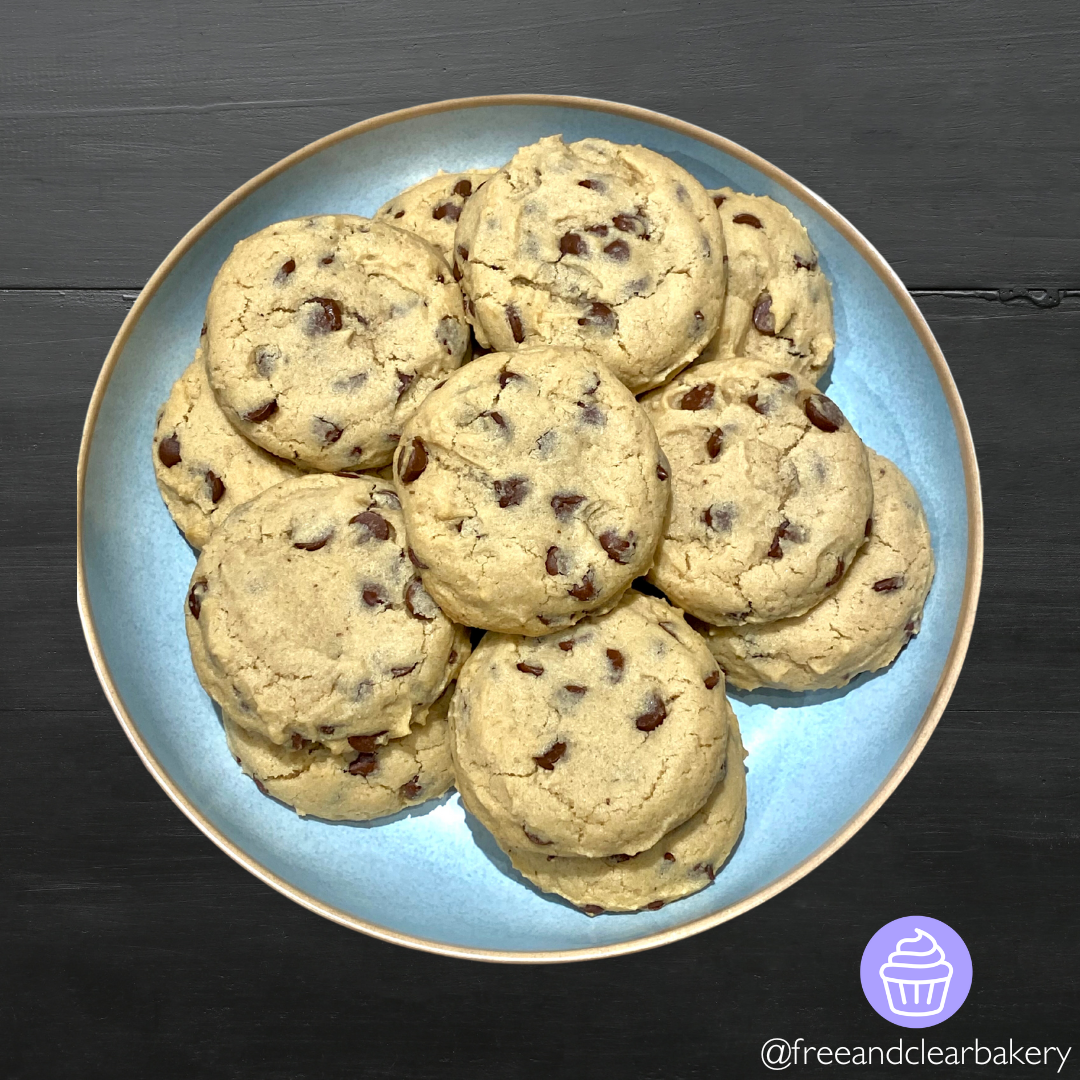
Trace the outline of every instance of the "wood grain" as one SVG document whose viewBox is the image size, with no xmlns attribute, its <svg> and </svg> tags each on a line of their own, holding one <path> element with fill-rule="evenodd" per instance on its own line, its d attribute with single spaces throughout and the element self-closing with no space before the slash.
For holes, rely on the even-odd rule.
<svg viewBox="0 0 1080 1080">
<path fill-rule="evenodd" d="M 1075 174 L 1080 145 L 1080 26 L 1062 2 L 839 0 L 824 6 L 814 0 L 730 5 L 633 0 L 618 7 L 559 0 L 538 7 L 509 0 L 470 4 L 268 0 L 256 6 L 232 0 L 184 0 L 166 5 L 117 0 L 51 0 L 7 21 L 0 45 L 0 189 L 4 194 L 0 287 L 136 287 L 194 222 L 250 176 L 318 137 L 375 114 L 448 97 L 519 92 L 569 93 L 623 101 L 669 113 L 732 138 L 792 173 L 841 210 L 877 246 L 910 286 L 920 288 L 1080 288 L 1080 191 Z"/>
<path fill-rule="evenodd" d="M 855 839 L 804 881 L 731 924 L 655 952 L 589 964 L 525 969 L 453 961 L 385 945 L 318 919 L 265 887 L 222 855 L 172 805 L 139 763 L 102 697 L 83 645 L 73 598 L 74 473 L 80 424 L 99 365 L 132 297 L 128 293 L 0 292 L 0 339 L 9 345 L 0 368 L 0 525 L 6 560 L 0 627 L 5 659 L 0 707 L 9 749 L 0 786 L 0 1025 L 0 1072 L 12 1078 L 384 1078 L 611 1076 L 698 1078 L 760 1076 L 757 1053 L 767 1037 L 803 1037 L 817 1044 L 895 1044 L 900 1032 L 868 1010 L 857 983 L 861 947 L 880 925 L 904 912 L 926 912 L 952 923 L 971 947 L 977 979 L 969 1001 L 939 1034 L 945 1044 L 1006 1038 L 1066 1046 L 1076 1037 L 1075 902 L 1080 862 L 1080 739 L 1075 670 L 1080 634 L 1073 577 L 1080 555 L 1074 503 L 1080 459 L 1079 297 L 1066 297 L 1051 310 L 971 296 L 922 296 L 919 301 L 953 368 L 971 421 L 982 470 L 987 516 L 987 555 L 983 597 L 969 658 L 940 727 L 898 791 Z M 866 1078 L 895 1076 L 889 1067 L 859 1071 Z"/>
</svg>

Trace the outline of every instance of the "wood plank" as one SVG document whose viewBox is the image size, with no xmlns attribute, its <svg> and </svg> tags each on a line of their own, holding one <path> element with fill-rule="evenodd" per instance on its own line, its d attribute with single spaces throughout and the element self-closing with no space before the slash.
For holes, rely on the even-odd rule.
<svg viewBox="0 0 1080 1080">
<path fill-rule="evenodd" d="M 47 17 L 11 19 L 0 46 L 0 186 L 5 200 L 0 286 L 138 287 L 188 227 L 241 182 L 307 142 L 373 114 L 453 96 L 540 91 L 595 96 L 655 108 L 729 136 L 786 169 L 839 208 L 871 239 L 911 287 L 1080 287 L 1080 131 L 1073 108 L 1080 94 L 1080 25 L 1051 0 L 941 4 L 927 0 L 829 4 L 795 0 L 737 8 L 678 0 L 658 10 L 641 0 L 609 12 L 568 0 L 555 0 L 543 9 L 504 0 L 450 10 L 434 3 L 354 5 L 337 0 L 308 4 L 269 0 L 257 8 L 230 0 L 147 5 L 128 0 L 53 0 Z"/>
</svg>

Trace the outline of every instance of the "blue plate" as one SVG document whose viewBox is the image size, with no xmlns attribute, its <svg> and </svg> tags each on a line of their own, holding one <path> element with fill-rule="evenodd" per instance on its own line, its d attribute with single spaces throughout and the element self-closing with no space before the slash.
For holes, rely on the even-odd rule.
<svg viewBox="0 0 1080 1080">
<path fill-rule="evenodd" d="M 210 838 L 257 876 L 314 911 L 380 938 L 445 954 L 511 961 L 565 960 L 617 954 L 653 946 L 703 930 L 754 906 L 802 876 L 854 834 L 894 788 L 925 744 L 955 683 L 969 638 L 981 576 L 982 532 L 976 460 L 961 404 L 947 366 L 912 300 L 881 257 L 841 216 L 790 177 L 733 143 L 657 113 L 587 99 L 530 96 L 442 102 L 369 120 L 314 143 L 247 183 L 190 232 L 155 273 L 125 321 L 105 363 L 87 417 L 79 465 L 80 607 L 88 644 L 106 693 L 134 747 L 167 793 Z M 833 286 L 837 345 L 829 392 L 869 445 L 898 463 L 923 498 L 939 566 L 920 633 L 886 672 L 861 677 L 843 691 L 794 694 L 757 692 L 734 698 L 748 751 L 748 818 L 742 843 L 713 886 L 657 912 L 590 918 L 523 882 L 453 795 L 374 824 L 352 825 L 306 820 L 261 794 L 230 757 L 215 709 L 194 675 L 185 638 L 183 602 L 194 559 L 157 493 L 149 448 L 157 409 L 194 354 L 211 279 L 235 242 L 275 220 L 336 211 L 368 215 L 398 191 L 438 170 L 501 165 L 521 146 L 557 132 L 569 141 L 589 136 L 647 146 L 676 160 L 710 188 L 725 185 L 782 201 L 806 225 Z"/>
</svg>

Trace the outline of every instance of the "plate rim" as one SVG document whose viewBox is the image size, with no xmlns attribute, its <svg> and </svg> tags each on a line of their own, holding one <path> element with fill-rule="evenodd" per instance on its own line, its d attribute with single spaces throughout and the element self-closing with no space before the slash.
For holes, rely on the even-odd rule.
<svg viewBox="0 0 1080 1080">
<path fill-rule="evenodd" d="M 800 182 L 745 147 L 699 126 L 653 110 L 597 98 L 547 94 L 511 94 L 452 98 L 375 115 L 315 140 L 264 169 L 223 199 L 181 238 L 149 278 L 115 336 L 96 380 L 84 423 L 77 466 L 77 601 L 81 624 L 95 672 L 116 718 L 147 770 L 186 817 L 218 847 L 262 882 L 314 913 L 377 939 L 443 956 L 502 963 L 548 963 L 597 959 L 644 951 L 695 935 L 747 912 L 802 879 L 852 838 L 881 807 L 916 761 L 939 722 L 959 676 L 971 637 L 981 584 L 983 557 L 983 517 L 978 465 L 966 414 L 950 369 L 930 329 L 909 292 L 880 253 L 842 214 Z M 711 146 L 753 167 L 815 209 L 863 257 L 899 305 L 931 361 L 945 397 L 957 437 L 964 475 L 968 524 L 966 574 L 960 609 L 946 662 L 926 710 L 905 749 L 873 794 L 827 841 L 779 877 L 738 902 L 675 927 L 622 942 L 565 950 L 500 950 L 460 946 L 408 934 L 367 921 L 321 901 L 272 872 L 222 834 L 188 799 L 150 750 L 131 717 L 116 686 L 100 644 L 89 599 L 84 552 L 84 506 L 87 466 L 100 408 L 120 356 L 150 301 L 182 258 L 210 228 L 257 189 L 304 160 L 340 142 L 388 125 L 438 113 L 484 107 L 521 105 L 563 107 L 611 114 L 663 127 Z"/>
</svg>

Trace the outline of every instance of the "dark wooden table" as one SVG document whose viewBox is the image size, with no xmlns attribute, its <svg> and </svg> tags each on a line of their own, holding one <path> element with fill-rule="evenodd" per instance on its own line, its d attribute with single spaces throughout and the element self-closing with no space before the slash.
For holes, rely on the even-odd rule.
<svg viewBox="0 0 1080 1080">
<path fill-rule="evenodd" d="M 590 0 L 375 3 L 212 0 L 14 3 L 6 4 L 0 44 L 0 442 L 4 759 L 0 783 L 0 1074 L 14 1078 L 257 1078 L 606 1076 L 664 1078 L 767 1075 L 757 1056 L 765 1038 L 802 1036 L 816 1044 L 894 1044 L 900 1034 L 866 1006 L 856 977 L 862 946 L 880 924 L 921 912 L 950 922 L 967 941 L 976 967 L 972 994 L 960 1014 L 932 1032 L 939 1043 L 1071 1044 L 1078 1031 L 1078 622 L 1080 395 L 1080 41 L 1074 7 L 1061 2 L 853 2 L 605 4 Z M 876 244 L 914 292 L 949 360 L 971 420 L 983 475 L 987 548 L 982 604 L 967 664 L 937 733 L 898 792 L 852 842 L 801 883 L 735 922 L 655 952 L 589 964 L 521 969 L 448 960 L 380 943 L 325 922 L 272 892 L 226 858 L 183 817 L 144 771 L 103 699 L 85 651 L 74 603 L 75 463 L 84 410 L 105 352 L 137 290 L 183 232 L 243 180 L 312 139 L 373 114 L 443 97 L 523 91 L 574 93 L 650 106 L 727 135 L 788 170 L 838 207 Z M 969 1069 L 949 1075 L 1013 1076 L 1017 1069 Z M 890 1067 L 850 1071 L 866 1077 L 918 1073 Z"/>
</svg>

